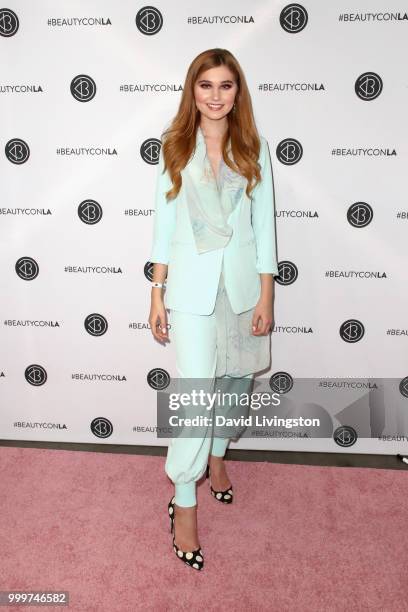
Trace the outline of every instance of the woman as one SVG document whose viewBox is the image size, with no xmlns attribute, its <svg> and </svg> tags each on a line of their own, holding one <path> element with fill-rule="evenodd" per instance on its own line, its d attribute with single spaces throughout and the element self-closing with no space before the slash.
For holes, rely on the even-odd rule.
<svg viewBox="0 0 408 612">
<path fill-rule="evenodd" d="M 175 343 L 177 369 L 181 379 L 205 379 L 214 383 L 215 378 L 242 391 L 248 389 L 254 373 L 270 366 L 269 334 L 273 326 L 273 276 L 278 275 L 275 244 L 275 216 L 272 172 L 267 141 L 257 133 L 250 96 L 242 69 L 233 55 L 227 50 L 216 48 L 200 53 L 189 66 L 178 112 L 163 135 L 158 167 L 153 245 L 150 261 L 154 263 L 149 322 L 153 336 L 162 344 L 168 341 L 166 308 L 170 310 L 171 336 Z M 207 476 L 211 475 L 210 491 L 217 501 L 232 503 L 233 490 L 223 459 L 229 441 L 239 430 L 229 432 L 225 430 L 207 431 L 204 436 L 171 438 L 165 469 L 175 486 L 175 495 L 168 505 L 175 554 L 184 562 L 198 571 L 203 568 L 204 558 L 197 534 L 197 513 L 196 484 L 207 468 Z M 167 287 L 163 296 L 166 276 Z"/>
</svg>

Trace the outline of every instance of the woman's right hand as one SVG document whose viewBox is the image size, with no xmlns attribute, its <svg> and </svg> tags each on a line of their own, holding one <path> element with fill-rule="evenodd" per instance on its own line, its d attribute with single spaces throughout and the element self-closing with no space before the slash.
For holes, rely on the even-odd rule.
<svg viewBox="0 0 408 612">
<path fill-rule="evenodd" d="M 149 322 L 152 334 L 159 342 L 164 343 L 169 341 L 167 325 L 167 314 L 165 306 L 162 298 L 152 298 L 149 318 Z"/>
</svg>

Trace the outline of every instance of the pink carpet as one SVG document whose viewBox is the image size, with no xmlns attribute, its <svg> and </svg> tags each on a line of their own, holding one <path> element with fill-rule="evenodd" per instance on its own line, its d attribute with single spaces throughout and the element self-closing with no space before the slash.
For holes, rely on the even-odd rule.
<svg viewBox="0 0 408 612">
<path fill-rule="evenodd" d="M 222 505 L 210 496 L 207 481 L 198 486 L 200 539 L 205 557 L 205 569 L 199 573 L 177 560 L 172 548 L 166 507 L 174 489 L 164 472 L 164 458 L 101 453 L 0 447 L 1 500 L 0 547 L 0 590 L 26 589 L 69 590 L 70 610 L 104 612 L 132 612 L 136 610 L 207 610 L 315 612 L 360 611 L 402 612 L 408 609 L 408 480 L 405 471 L 392 470 L 321 467 L 228 461 L 228 470 L 236 492 L 233 505 Z M 29 610 L 19 605 L 12 610 Z"/>
</svg>

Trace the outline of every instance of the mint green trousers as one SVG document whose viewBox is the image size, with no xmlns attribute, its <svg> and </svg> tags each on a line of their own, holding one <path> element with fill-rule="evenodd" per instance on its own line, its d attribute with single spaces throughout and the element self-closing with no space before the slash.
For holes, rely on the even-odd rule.
<svg viewBox="0 0 408 612">
<path fill-rule="evenodd" d="M 201 388 L 208 392 L 214 392 L 219 383 L 224 390 L 237 393 L 248 392 L 253 381 L 254 373 L 240 377 L 216 376 L 218 355 L 219 325 L 217 334 L 217 316 L 220 312 L 219 308 L 225 305 L 221 300 L 211 315 L 199 315 L 170 309 L 168 320 L 170 325 L 169 338 L 175 347 L 177 372 L 180 380 L 185 379 L 185 391 L 192 380 L 203 379 Z M 219 457 L 224 456 L 231 438 L 238 438 L 242 428 L 210 427 L 200 437 L 193 434 L 189 437 L 173 437 L 170 441 L 164 470 L 175 485 L 175 503 L 180 506 L 188 507 L 197 505 L 196 482 L 204 475 L 210 454 Z M 225 408 L 215 403 L 210 414 L 214 421 L 217 414 L 226 415 Z M 216 299 L 229 299 L 223 290 Z M 233 408 L 230 416 L 235 416 Z M 230 435 L 226 436 L 227 431 Z"/>
</svg>

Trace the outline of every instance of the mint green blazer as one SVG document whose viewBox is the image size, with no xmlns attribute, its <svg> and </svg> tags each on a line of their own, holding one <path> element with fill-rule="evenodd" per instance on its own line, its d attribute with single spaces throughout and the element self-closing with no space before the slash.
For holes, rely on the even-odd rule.
<svg viewBox="0 0 408 612">
<path fill-rule="evenodd" d="M 201 173 L 206 156 L 206 147 L 202 132 L 199 127 L 194 153 L 182 172 L 182 186 L 176 198 L 167 202 L 164 193 L 173 187 L 168 172 L 163 173 L 164 161 L 160 150 L 155 193 L 155 215 L 150 262 L 168 264 L 167 285 L 164 297 L 164 304 L 166 308 L 197 314 L 208 315 L 214 310 L 221 269 L 224 262 L 224 280 L 227 293 L 234 313 L 238 314 L 254 307 L 260 297 L 260 273 L 269 273 L 275 276 L 279 275 L 276 254 L 275 223 L 275 208 L 273 176 L 267 140 L 262 135 L 259 159 L 262 180 L 253 190 L 251 200 L 245 194 L 246 180 L 238 191 L 231 192 L 231 186 L 227 184 L 222 188 L 230 191 L 226 195 L 233 198 L 232 210 L 228 217 L 228 223 L 232 228 L 232 234 L 228 239 L 226 246 L 198 253 L 186 193 L 183 180 L 194 180 L 197 193 L 206 198 L 217 197 L 215 187 L 197 179 Z"/>
</svg>

